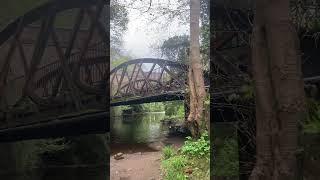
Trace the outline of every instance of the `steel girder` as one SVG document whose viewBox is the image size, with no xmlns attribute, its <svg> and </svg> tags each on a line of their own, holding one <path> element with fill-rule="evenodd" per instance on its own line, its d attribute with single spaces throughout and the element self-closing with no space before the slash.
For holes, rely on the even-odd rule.
<svg viewBox="0 0 320 180">
<path fill-rule="evenodd" d="M 184 92 L 187 87 L 187 78 L 188 66 L 184 64 L 176 62 L 161 59 L 151 58 L 145 58 L 139 59 L 131 60 L 120 65 L 111 70 L 110 76 L 111 94 L 112 104 L 117 101 L 125 102 L 126 101 L 132 101 L 132 99 L 146 99 L 146 97 L 164 97 L 170 93 L 183 91 Z M 141 102 L 147 102 L 146 100 Z"/>
<path fill-rule="evenodd" d="M 2 55 L 0 58 L 0 129 L 7 129 L 46 122 L 68 115 L 85 111 L 89 109 L 99 112 L 102 110 L 106 111 L 109 92 L 108 83 L 109 71 L 109 44 L 110 40 L 109 27 L 109 1 L 105 0 L 55 0 L 38 7 L 25 14 L 6 26 L 0 33 L 0 52 Z"/>
</svg>

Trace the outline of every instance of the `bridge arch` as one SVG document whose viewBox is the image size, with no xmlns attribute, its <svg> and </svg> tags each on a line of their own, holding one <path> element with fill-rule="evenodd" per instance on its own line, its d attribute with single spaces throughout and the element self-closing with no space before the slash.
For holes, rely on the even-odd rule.
<svg viewBox="0 0 320 180">
<path fill-rule="evenodd" d="M 92 85 L 91 81 L 102 80 L 107 72 L 108 66 L 107 60 L 109 36 L 106 24 L 100 20 L 104 15 L 108 15 L 109 11 L 108 5 L 105 0 L 73 0 L 65 1 L 57 0 L 45 4 L 28 12 L 11 23 L 0 32 L 0 52 L 6 56 L 0 61 L 0 93 L 1 97 L 13 97 L 4 100 L 11 105 L 15 105 L 21 97 L 30 97 L 37 104 L 43 105 L 48 104 L 52 105 L 56 96 L 63 91 L 62 84 L 75 95 L 77 91 L 82 91 L 101 94 L 101 87 L 100 89 Z M 59 27 L 59 21 L 66 11 L 75 18 L 68 20 L 71 28 Z M 101 72 L 98 77 L 89 79 L 95 72 L 91 72 L 99 69 Z M 8 88 L 10 85 L 16 89 L 16 92 L 12 92 L 12 88 Z M 77 97 L 73 97 L 71 101 L 76 101 Z M 52 92 L 49 96 L 47 90 Z M 73 102 L 76 104 L 82 102 Z"/>
<path fill-rule="evenodd" d="M 0 131 L 7 128 L 34 124 L 40 124 L 70 114 L 80 114 L 84 111 L 90 110 L 98 112 L 106 111 L 109 91 L 108 84 L 108 79 L 110 71 L 109 66 L 109 44 L 110 40 L 109 33 L 109 1 L 105 0 L 55 0 L 40 6 L 28 12 L 7 25 L 0 33 L 0 52 L 3 56 L 0 57 Z M 100 127 L 99 132 L 106 132 L 108 122 L 104 122 L 106 127 Z"/>
<path fill-rule="evenodd" d="M 128 104 L 133 103 L 142 103 L 160 101 L 182 99 L 187 86 L 188 65 L 177 62 L 156 58 L 142 58 L 140 59 L 134 59 L 123 63 L 111 70 L 110 75 L 111 99 L 111 106 Z"/>
</svg>

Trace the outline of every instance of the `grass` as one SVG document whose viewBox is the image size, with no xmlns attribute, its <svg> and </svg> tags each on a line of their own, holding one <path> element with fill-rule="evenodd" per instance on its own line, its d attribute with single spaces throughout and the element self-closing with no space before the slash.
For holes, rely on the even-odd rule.
<svg viewBox="0 0 320 180">
<path fill-rule="evenodd" d="M 320 133 L 320 121 L 315 121 L 308 123 L 304 124 L 304 128 L 303 129 L 304 133 L 312 134 L 316 134 Z"/>
<path fill-rule="evenodd" d="M 307 98 L 307 111 L 308 109 L 307 117 L 306 121 L 303 122 L 303 132 L 305 133 L 309 133 L 313 134 L 320 133 L 320 103 L 313 99 L 309 98 Z"/>
<path fill-rule="evenodd" d="M 196 140 L 192 140 L 191 138 L 187 138 L 184 146 L 177 150 L 170 146 L 165 147 L 162 151 L 162 169 L 164 176 L 164 180 L 183 180 L 192 179 L 199 180 L 197 179 L 206 180 L 210 180 L 210 145 L 208 136 L 205 132 L 204 135 L 200 139 Z"/>
<path fill-rule="evenodd" d="M 174 156 L 176 153 L 175 149 L 170 146 L 167 146 L 163 148 L 162 152 L 162 156 L 164 160 L 168 159 Z"/>
<path fill-rule="evenodd" d="M 238 151 L 238 144 L 235 138 L 228 138 L 224 140 L 224 142 L 219 149 L 216 150 L 216 155 L 214 158 L 213 171 L 213 175 L 218 176 L 222 176 L 226 177 L 237 176 L 239 171 Z"/>
<path fill-rule="evenodd" d="M 184 168 L 186 167 L 187 163 L 187 158 L 184 156 L 177 155 L 179 156 L 174 156 L 165 160 L 162 162 L 162 166 L 164 170 L 165 178 L 167 180 L 183 180 L 187 178 L 184 172 Z"/>
<path fill-rule="evenodd" d="M 197 179 L 205 180 L 209 180 L 210 178 L 210 160 L 206 158 L 191 157 L 183 154 L 178 154 L 171 157 L 167 159 L 163 159 L 162 164 L 162 168 L 164 175 L 164 179 L 167 180 L 183 180 L 192 179 L 199 180 Z"/>
<path fill-rule="evenodd" d="M 212 163 L 213 163 L 211 167 L 212 175 L 219 177 L 231 177 L 238 176 L 239 166 L 238 155 L 238 151 L 237 132 L 235 127 L 235 124 L 231 123 L 220 123 L 222 124 L 217 124 L 213 127 L 214 137 L 215 135 L 214 144 L 214 155 L 212 158 Z"/>
</svg>

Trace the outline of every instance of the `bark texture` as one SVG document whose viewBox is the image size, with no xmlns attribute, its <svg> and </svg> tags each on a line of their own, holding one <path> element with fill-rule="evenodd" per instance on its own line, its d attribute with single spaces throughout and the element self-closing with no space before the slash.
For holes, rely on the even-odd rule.
<svg viewBox="0 0 320 180">
<path fill-rule="evenodd" d="M 200 32 L 199 22 L 200 16 L 200 0 L 191 0 L 190 3 L 190 65 L 188 79 L 189 79 L 190 97 L 190 111 L 189 115 L 187 119 L 189 126 L 194 137 L 198 137 L 200 132 L 199 133 L 199 128 L 203 120 L 204 110 L 205 90 L 204 83 L 202 66 L 200 56 L 200 44 L 199 40 Z"/>
<path fill-rule="evenodd" d="M 256 108 L 257 132 L 256 136 L 257 150 L 257 158 L 256 165 L 250 177 L 251 180 L 281 180 L 288 179 L 293 180 L 298 178 L 297 160 L 299 128 L 299 121 L 303 119 L 305 114 L 305 102 L 301 66 L 301 56 L 299 50 L 299 46 L 298 37 L 289 15 L 289 0 L 257 0 L 253 33 L 252 46 L 253 73 L 255 82 L 256 94 Z"/>
</svg>

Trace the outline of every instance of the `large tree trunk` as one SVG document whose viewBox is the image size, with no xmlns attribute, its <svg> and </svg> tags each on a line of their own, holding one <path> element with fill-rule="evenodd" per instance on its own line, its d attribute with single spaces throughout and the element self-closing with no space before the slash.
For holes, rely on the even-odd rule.
<svg viewBox="0 0 320 180">
<path fill-rule="evenodd" d="M 301 57 L 299 53 L 298 40 L 297 34 L 290 20 L 289 13 L 289 0 L 280 0 L 276 1 L 268 0 L 257 0 L 256 8 L 252 53 L 254 76 L 256 91 L 256 105 L 257 135 L 256 139 L 257 147 L 257 162 L 250 179 L 255 180 L 279 180 L 288 179 L 292 180 L 297 179 L 298 175 L 297 163 L 298 141 L 298 127 L 299 121 L 303 119 L 305 109 L 305 105 L 303 83 L 301 69 Z"/>
<path fill-rule="evenodd" d="M 191 0 L 190 3 L 190 62 L 189 75 L 190 101 L 190 112 L 187 120 L 190 126 L 192 134 L 196 137 L 199 136 L 200 131 L 200 126 L 203 120 L 205 93 L 203 74 L 201 61 L 200 56 L 200 44 L 199 40 L 200 32 L 199 22 L 200 16 L 200 0 Z"/>
</svg>

